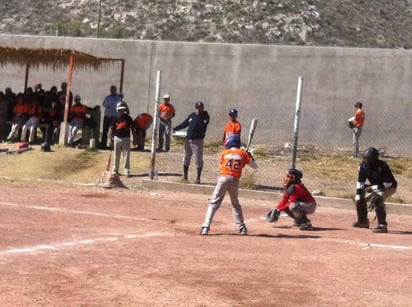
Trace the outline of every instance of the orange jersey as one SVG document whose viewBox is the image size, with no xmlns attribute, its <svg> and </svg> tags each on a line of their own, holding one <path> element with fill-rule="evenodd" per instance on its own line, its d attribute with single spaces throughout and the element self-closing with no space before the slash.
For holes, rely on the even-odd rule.
<svg viewBox="0 0 412 307">
<path fill-rule="evenodd" d="M 159 106 L 159 111 L 161 115 L 163 113 L 168 115 L 171 116 L 175 114 L 175 109 L 173 105 L 171 104 L 165 105 L 167 104 L 161 103 Z"/>
<path fill-rule="evenodd" d="M 252 163 L 253 159 L 245 150 L 236 148 L 231 148 L 223 151 L 220 158 L 220 175 L 223 176 L 232 175 L 235 179 L 240 179 L 242 172 L 243 167 L 247 164 Z"/>
<path fill-rule="evenodd" d="M 87 108 L 85 105 L 79 104 L 75 104 L 71 107 L 70 112 L 70 114 L 74 116 L 77 120 L 84 120 L 87 113 Z"/>
<path fill-rule="evenodd" d="M 153 118 L 150 114 L 146 113 L 142 113 L 136 117 L 135 122 L 136 126 L 140 129 L 142 129 L 146 130 L 151 124 L 153 120 Z"/>
<path fill-rule="evenodd" d="M 365 117 L 365 113 L 359 107 L 355 113 L 354 125 L 357 127 L 363 127 Z"/>
<path fill-rule="evenodd" d="M 25 103 L 21 104 L 17 103 L 14 107 L 13 109 L 13 113 L 17 115 L 21 115 L 22 114 L 27 113 L 28 109 L 28 107 Z"/>
<path fill-rule="evenodd" d="M 42 113 L 43 111 L 41 106 L 28 106 L 27 110 L 27 114 L 31 117 L 32 116 L 34 116 L 40 119 L 42 117 Z"/>
<path fill-rule="evenodd" d="M 223 143 L 225 143 L 225 141 L 228 137 L 228 136 L 232 134 L 236 134 L 240 136 L 241 132 L 241 125 L 238 121 L 232 122 L 234 121 L 228 121 L 225 126 L 224 129 L 224 138 Z"/>
</svg>

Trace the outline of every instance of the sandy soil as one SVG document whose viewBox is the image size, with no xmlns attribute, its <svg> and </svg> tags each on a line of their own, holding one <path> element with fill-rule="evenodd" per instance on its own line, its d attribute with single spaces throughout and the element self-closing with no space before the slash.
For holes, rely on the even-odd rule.
<svg viewBox="0 0 412 307">
<path fill-rule="evenodd" d="M 373 234 L 371 230 L 350 228 L 355 211 L 320 207 L 312 217 L 314 231 L 303 232 L 293 227 L 290 218 L 282 217 L 277 224 L 266 224 L 261 218 L 274 203 L 241 199 L 249 231 L 248 237 L 239 236 L 234 226 L 228 199 L 218 212 L 209 236 L 203 237 L 198 235 L 207 205 L 207 196 L 149 191 L 109 190 L 82 187 L 74 188 L 45 187 L 41 188 L 0 187 L 0 306 L 298 306 L 412 306 L 410 287 L 412 280 L 412 222 L 410 216 L 388 215 L 390 234 Z"/>
</svg>

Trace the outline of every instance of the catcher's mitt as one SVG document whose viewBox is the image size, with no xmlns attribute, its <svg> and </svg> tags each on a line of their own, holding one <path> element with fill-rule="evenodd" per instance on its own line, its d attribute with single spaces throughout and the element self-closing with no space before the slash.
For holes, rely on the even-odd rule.
<svg viewBox="0 0 412 307">
<path fill-rule="evenodd" d="M 280 211 L 276 209 L 272 209 L 267 213 L 265 218 L 267 222 L 272 223 L 274 223 L 278 221 L 280 213 Z"/>
</svg>

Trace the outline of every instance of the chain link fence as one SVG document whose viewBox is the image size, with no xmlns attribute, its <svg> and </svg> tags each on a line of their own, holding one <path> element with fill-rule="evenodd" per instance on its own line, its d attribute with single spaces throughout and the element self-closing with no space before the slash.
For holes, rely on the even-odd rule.
<svg viewBox="0 0 412 307">
<path fill-rule="evenodd" d="M 304 96 L 301 108 L 295 167 L 303 171 L 303 182 L 314 195 L 344 198 L 352 198 L 355 191 L 357 176 L 357 167 L 362 159 L 353 157 L 352 132 L 348 125 L 347 119 L 354 115 L 355 108 L 348 110 L 347 114 L 342 114 L 340 123 L 332 121 L 329 115 L 330 109 L 315 108 L 311 103 L 306 105 Z M 250 150 L 259 165 L 259 170 L 244 167 L 241 183 L 241 188 L 265 191 L 281 191 L 284 172 L 292 165 L 292 152 L 294 141 L 295 102 L 291 102 L 280 107 L 274 104 L 272 109 L 255 107 L 252 114 L 244 114 L 240 108 L 238 121 L 242 124 L 242 145 L 246 145 L 250 125 L 253 118 L 258 120 L 257 126 Z M 360 138 L 360 149 L 362 153 L 368 147 L 373 146 L 379 149 L 382 158 L 388 162 L 399 184 L 398 192 L 388 201 L 393 202 L 412 204 L 412 194 L 409 190 L 409 184 L 412 180 L 412 161 L 407 147 L 402 146 L 403 139 L 397 137 L 397 123 L 395 118 L 389 118 L 384 121 L 393 123 L 393 127 L 382 127 L 382 116 L 392 116 L 389 114 L 375 113 L 373 109 L 365 109 L 366 117 L 364 129 Z M 219 157 L 223 148 L 222 139 L 224 126 L 229 118 L 209 111 L 211 120 L 206 134 L 204 150 L 204 164 L 201 181 L 206 185 L 215 185 L 219 172 Z M 184 138 L 176 136 L 172 138 L 171 149 L 167 152 L 152 153 L 155 158 L 152 167 L 154 172 L 153 180 L 178 182 L 182 182 L 183 168 Z M 192 161 L 189 170 L 189 183 L 194 183 L 196 176 L 196 167 Z M 157 148 L 157 144 L 151 144 L 151 139 L 146 139 L 146 148 Z M 371 130 L 378 131 L 380 136 L 377 140 L 371 138 Z M 174 119 L 173 127 L 181 122 Z M 189 114 L 185 114 L 180 118 L 184 118 Z M 228 105 L 227 112 L 232 107 Z"/>
</svg>

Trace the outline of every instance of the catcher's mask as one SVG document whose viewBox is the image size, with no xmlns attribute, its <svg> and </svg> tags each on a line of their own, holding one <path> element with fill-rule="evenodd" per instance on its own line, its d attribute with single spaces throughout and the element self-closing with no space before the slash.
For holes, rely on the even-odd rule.
<svg viewBox="0 0 412 307">
<path fill-rule="evenodd" d="M 363 156 L 364 162 L 367 164 L 374 164 L 379 158 L 379 153 L 377 149 L 373 147 L 369 147 L 364 153 Z"/>
<path fill-rule="evenodd" d="M 288 186 L 292 184 L 300 182 L 303 176 L 303 174 L 300 170 L 293 168 L 290 169 L 289 168 L 285 175 L 284 180 L 284 186 Z"/>
</svg>

